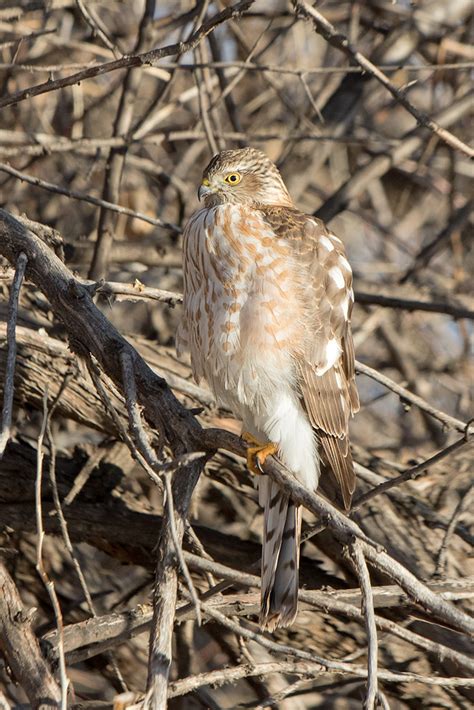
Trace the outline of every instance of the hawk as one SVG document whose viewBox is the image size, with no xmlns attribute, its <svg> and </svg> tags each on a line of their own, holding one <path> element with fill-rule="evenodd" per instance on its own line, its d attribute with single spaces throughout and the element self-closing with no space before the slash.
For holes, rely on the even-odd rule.
<svg viewBox="0 0 474 710">
<path fill-rule="evenodd" d="M 300 212 L 294 204 L 276 166 L 261 151 L 249 148 L 219 152 L 204 171 L 198 195 L 205 205 L 191 216 L 183 233 L 184 309 L 177 336 L 178 353 L 189 349 L 194 379 L 205 378 L 219 401 L 243 421 L 243 436 L 248 442 L 248 468 L 257 473 L 268 454 L 276 454 L 298 480 L 310 490 L 317 489 L 321 465 L 331 469 L 340 488 L 345 507 L 349 508 L 356 483 L 348 436 L 348 420 L 359 408 L 354 369 L 354 353 L 350 322 L 353 303 L 352 274 L 342 242 L 315 217 Z M 267 475 L 258 476 L 259 502 L 264 511 L 260 624 L 270 630 L 293 623 L 297 610 L 301 510 Z"/>
</svg>

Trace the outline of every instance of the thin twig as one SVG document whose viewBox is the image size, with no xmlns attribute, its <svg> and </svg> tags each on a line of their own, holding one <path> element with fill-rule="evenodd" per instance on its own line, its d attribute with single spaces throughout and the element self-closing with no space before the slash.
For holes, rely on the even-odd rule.
<svg viewBox="0 0 474 710">
<path fill-rule="evenodd" d="M 474 150 L 467 145 L 411 103 L 401 91 L 395 87 L 388 77 L 360 52 L 354 48 L 344 34 L 336 30 L 333 26 L 320 12 L 303 0 L 291 0 L 296 12 L 300 11 L 307 17 L 311 19 L 317 33 L 324 37 L 329 43 L 338 49 L 355 62 L 366 72 L 376 79 L 391 93 L 395 100 L 414 116 L 419 124 L 432 132 L 448 145 L 470 157 L 474 157 Z"/>
<path fill-rule="evenodd" d="M 362 667 L 339 661 L 335 661 L 322 658 L 311 651 L 303 651 L 268 639 L 261 633 L 229 619 L 215 609 L 211 609 L 208 604 L 203 603 L 203 609 L 212 617 L 222 625 L 230 630 L 256 642 L 268 650 L 275 653 L 279 653 L 315 663 L 320 665 L 320 670 L 318 675 L 325 672 L 346 672 L 362 678 L 367 677 L 367 669 Z M 474 687 L 474 679 L 468 678 L 441 678 L 437 676 L 423 676 L 412 673 L 397 673 L 385 670 L 378 670 L 378 678 L 390 682 L 407 682 L 416 680 L 422 683 L 452 687 Z"/>
<path fill-rule="evenodd" d="M 457 319 L 464 318 L 474 320 L 474 311 L 448 302 L 415 300 L 401 297 L 394 297 L 356 290 L 354 299 L 357 303 L 373 305 L 410 311 L 422 311 L 450 315 Z M 100 280 L 100 281 L 83 280 L 82 282 L 89 287 L 92 293 L 99 293 L 109 296 L 118 296 L 117 301 L 129 301 L 152 300 L 164 303 L 173 307 L 178 304 L 182 303 L 183 297 L 181 293 L 148 287 L 136 279 L 133 284 Z"/>
<path fill-rule="evenodd" d="M 98 36 L 106 47 L 111 50 L 117 59 L 121 54 L 118 48 L 109 37 L 106 29 L 100 17 L 96 13 L 92 6 L 87 7 L 83 1 L 84 0 L 75 0 L 82 16 L 91 29 L 94 35 Z"/>
<path fill-rule="evenodd" d="M 203 39 L 219 25 L 233 18 L 237 17 L 250 8 L 255 0 L 243 0 L 213 16 L 208 22 L 204 24 L 191 36 L 187 42 L 181 42 L 152 50 L 141 54 L 123 57 L 117 60 L 90 67 L 70 76 L 52 81 L 47 81 L 35 86 L 19 91 L 0 100 L 0 109 L 20 102 L 33 97 L 82 82 L 88 79 L 125 68 L 147 66 L 153 66 L 162 58 L 178 54 L 182 54 L 195 48 L 199 43 Z"/>
<path fill-rule="evenodd" d="M 243 61 L 211 61 L 190 63 L 166 62 L 166 68 L 193 72 L 197 69 L 231 70 L 232 75 L 239 69 L 245 69 L 246 71 L 265 72 L 301 77 L 301 76 L 345 74 L 363 74 L 366 70 L 359 66 L 332 66 L 322 67 L 292 68 L 274 64 L 259 64 Z M 404 72 L 417 73 L 442 71 L 466 71 L 474 68 L 474 62 L 468 60 L 467 62 L 441 63 L 428 63 L 416 65 L 385 64 L 376 66 L 379 70 L 385 72 L 398 73 L 402 68 Z M 0 62 L 0 70 L 10 70 L 37 73 L 43 72 L 50 73 L 87 69 L 95 66 L 99 67 L 103 64 L 91 62 L 52 64 L 31 64 L 20 62 L 16 63 L 8 62 Z"/>
<path fill-rule="evenodd" d="M 309 491 L 294 478 L 276 458 L 270 456 L 263 467 L 264 473 L 270 475 L 292 498 L 296 503 L 304 506 L 317 516 L 327 520 L 330 528 L 341 541 L 347 543 L 355 536 L 360 542 L 366 560 L 378 570 L 388 575 L 402 587 L 416 602 L 429 607 L 432 612 L 466 633 L 474 632 L 474 621 L 466 614 L 452 605 L 447 604 L 434 594 L 401 564 L 389 555 L 363 534 L 359 526 L 353 523 L 332 505 L 318 495 Z M 203 432 L 201 441 L 210 447 L 217 444 L 216 435 L 219 439 L 219 446 L 238 453 L 244 453 L 243 440 L 228 432 L 208 429 Z"/>
<path fill-rule="evenodd" d="M 171 664 L 171 645 L 177 590 L 177 577 L 172 558 L 172 550 L 176 556 L 194 605 L 198 624 L 201 620 L 201 611 L 199 599 L 194 587 L 181 547 L 184 530 L 184 522 L 181 514 L 180 529 L 178 533 L 169 474 L 165 474 L 166 508 L 158 549 L 154 601 L 154 614 L 152 631 L 150 639 L 149 667 L 146 697 L 144 707 L 150 710 L 157 710 L 166 706 L 168 676 Z M 155 471 L 162 469 L 163 465 L 158 460 L 150 444 L 142 423 L 138 405 L 134 365 L 131 355 L 126 349 L 120 355 L 123 386 L 132 435 L 138 449 L 147 462 Z M 193 453 L 192 463 L 187 462 L 182 469 L 171 462 L 179 474 L 188 467 L 196 465 L 196 458 Z"/>
<path fill-rule="evenodd" d="M 182 294 L 155 288 L 147 287 L 137 279 L 133 284 L 106 281 L 102 280 L 97 282 L 89 280 L 83 280 L 83 282 L 90 290 L 91 294 L 100 293 L 106 296 L 118 296 L 117 301 L 121 300 L 134 302 L 148 299 L 164 303 L 172 307 L 183 302 L 183 298 Z"/>
<path fill-rule="evenodd" d="M 474 208 L 474 199 L 468 201 L 460 208 L 453 213 L 448 224 L 431 242 L 422 247 L 414 259 L 413 265 L 407 269 L 405 273 L 400 277 L 399 281 L 400 285 L 405 283 L 422 268 L 427 266 L 435 255 L 448 246 L 451 237 L 454 232 L 462 229 L 468 220 Z"/>
<path fill-rule="evenodd" d="M 165 503 L 168 511 L 168 520 L 176 554 L 179 561 L 179 565 L 187 586 L 195 609 L 197 624 L 201 626 L 202 620 L 200 601 L 195 588 L 186 562 L 183 553 L 182 547 L 178 539 L 176 527 L 174 506 L 172 489 L 171 484 L 170 471 L 164 474 L 166 497 Z"/>
<path fill-rule="evenodd" d="M 352 506 L 352 511 L 356 511 L 367 502 L 375 497 L 392 489 L 409 480 L 414 480 L 425 473 L 431 466 L 437 463 L 469 443 L 466 435 L 452 444 L 446 447 L 429 458 L 414 466 L 408 469 L 398 476 L 392 479 L 385 481 L 369 491 L 355 499 Z"/>
<path fill-rule="evenodd" d="M 71 663 L 84 660 L 150 629 L 153 607 L 141 605 L 134 610 L 103 615 L 96 620 L 91 619 L 68 626 L 65 630 L 65 640 L 66 654 Z M 223 564 L 203 559 L 189 552 L 184 552 L 189 567 L 200 574 L 210 573 L 225 580 L 203 594 L 200 600 L 209 601 L 228 615 L 235 615 L 236 611 L 249 615 L 258 612 L 258 595 L 246 594 L 246 604 L 241 597 L 233 598 L 226 595 L 211 601 L 219 592 L 234 586 L 238 588 L 259 588 L 261 582 L 259 577 L 233 569 Z M 361 602 L 360 590 L 352 590 L 338 592 L 299 590 L 299 600 L 320 612 L 325 611 L 362 623 L 365 619 L 357 607 Z M 466 655 L 414 633 L 400 625 L 381 616 L 375 616 L 376 624 L 379 629 L 428 652 L 441 659 L 448 659 L 471 675 L 474 671 L 474 662 Z M 409 602 L 409 598 L 401 592 L 399 587 L 378 587 L 374 591 L 380 607 L 384 608 L 385 593 L 390 590 L 396 607 Z M 195 615 L 194 606 L 191 602 L 182 606 L 176 611 L 176 621 L 193 619 Z M 443 592 L 441 596 L 457 599 L 470 598 L 473 593 L 461 591 Z M 43 639 L 50 644 L 56 644 L 56 632 L 49 632 Z M 448 586 L 456 588 L 460 580 L 452 580 Z M 55 651 L 50 651 L 48 656 L 56 657 Z M 444 582 L 443 589 L 448 587 Z"/>
<path fill-rule="evenodd" d="M 184 522 L 186 518 L 190 501 L 190 497 L 201 471 L 200 463 L 196 462 L 176 472 L 173 487 L 173 496 L 176 503 L 176 527 L 174 539 L 169 525 L 162 525 L 158 548 L 158 557 L 156 566 L 155 585 L 153 600 L 153 616 L 150 637 L 147 690 L 143 707 L 149 710 L 159 710 L 167 706 L 168 681 L 172 660 L 172 643 L 177 594 L 177 579 L 176 550 L 181 544 L 184 532 Z"/>
<path fill-rule="evenodd" d="M 7 332 L 7 355 L 6 372 L 4 386 L 2 413 L 2 419 L 0 435 L 0 461 L 2 457 L 11 435 L 11 428 L 13 409 L 14 385 L 14 378 L 17 346 L 16 343 L 16 328 L 19 297 L 25 271 L 28 260 L 26 255 L 22 251 L 17 257 L 14 279 L 11 287 L 8 311 Z"/>
<path fill-rule="evenodd" d="M 49 474 L 55 509 L 60 525 L 64 544 L 69 554 L 74 567 L 85 599 L 90 612 L 93 618 L 97 618 L 97 613 L 86 581 L 80 564 L 75 552 L 71 541 L 65 516 L 62 508 L 57 485 L 56 474 L 56 453 L 54 441 L 51 428 L 51 419 L 55 409 L 64 391 L 74 375 L 73 370 L 66 373 L 59 390 L 50 408 L 46 426 L 46 439 L 50 450 L 49 469 Z M 128 689 L 115 659 L 110 652 L 108 655 L 115 675 L 124 692 Z M 63 638 L 63 653 L 64 651 L 64 636 Z"/>
<path fill-rule="evenodd" d="M 6 157 L 25 156 L 41 156 L 52 153 L 74 152 L 95 157 L 98 152 L 110 148 L 136 145 L 155 146 L 162 145 L 165 141 L 174 142 L 201 141 L 206 138 L 205 131 L 198 129 L 190 129 L 176 130 L 158 127 L 153 129 L 153 134 L 141 136 L 139 132 L 130 137 L 119 136 L 102 138 L 72 138 L 42 133 L 30 133 L 10 132 L 12 147 L 0 145 L 0 154 Z M 316 134 L 306 131 L 290 131 L 283 133 L 275 131 L 224 131 L 216 133 L 221 140 L 244 143 L 282 141 L 310 141 L 319 143 L 330 142 L 346 145 L 377 149 L 387 149 L 401 145 L 402 140 L 389 138 L 383 139 L 377 137 L 363 138 L 325 133 Z M 146 171 L 167 178 L 167 174 L 159 166 L 131 154 L 130 163 Z M 179 178 L 169 176 L 176 187 L 182 189 L 183 185 Z M 3 140 L 7 143 L 6 131 L 3 131 Z M 2 164 L 11 168 L 7 163 Z"/>
<path fill-rule="evenodd" d="M 357 541 L 350 545 L 350 555 L 359 580 L 362 596 L 362 611 L 365 621 L 368 643 L 368 677 L 367 692 L 364 704 L 364 710 L 374 710 L 378 692 L 378 681 L 377 677 L 378 669 L 378 648 L 377 631 L 371 582 L 369 573 L 364 556 Z"/>
<path fill-rule="evenodd" d="M 43 448 L 43 443 L 46 433 L 49 419 L 47 390 L 45 390 L 43 400 L 43 419 L 37 443 L 37 472 L 35 490 L 36 523 L 37 529 L 36 562 L 36 569 L 46 589 L 52 605 L 58 633 L 58 650 L 61 696 L 61 710 L 67 710 L 67 698 L 69 683 L 66 668 L 63 637 L 63 621 L 61 609 L 53 581 L 49 577 L 44 567 L 43 560 L 43 545 L 45 533 L 43 528 L 42 505 L 42 482 L 44 453 Z"/>
<path fill-rule="evenodd" d="M 269 696 L 256 706 L 253 707 L 253 710 L 265 710 L 270 707 L 278 707 L 279 703 L 289 696 L 296 698 L 297 692 L 314 679 L 308 678 L 301 678 L 291 683 L 290 683 L 280 690 Z M 241 706 L 250 708 L 250 704 L 248 704 Z"/>
<path fill-rule="evenodd" d="M 119 353 L 126 349 L 133 353 L 139 403 L 145 407 L 147 419 L 159 426 L 166 426 L 166 435 L 175 447 L 175 453 L 179 455 L 179 442 L 186 442 L 189 451 L 205 450 L 210 452 L 223 448 L 240 455 L 245 455 L 246 446 L 240 438 L 222 430 L 202 429 L 189 413 L 178 403 L 168 390 L 163 380 L 150 370 L 94 305 L 86 289 L 75 281 L 69 271 L 41 241 L 4 212 L 0 212 L 0 250 L 13 264 L 19 251 L 36 254 L 31 267 L 31 278 L 44 292 L 50 301 L 54 312 L 61 316 L 67 330 L 83 352 L 89 351 L 97 358 L 108 375 L 121 387 L 124 381 Z M 332 532 L 340 541 L 347 544 L 356 536 L 361 542 L 363 553 L 368 563 L 400 585 L 414 601 L 428 611 L 433 617 L 468 633 L 473 627 L 472 621 L 460 610 L 431 591 L 402 565 L 383 551 L 351 521 L 321 497 L 308 491 L 292 477 L 278 461 L 271 457 L 265 464 L 265 472 L 272 476 L 296 501 L 327 521 Z M 191 464 L 180 471 L 183 488 L 174 498 L 176 507 L 185 505 L 197 478 Z M 175 604 L 170 601 L 163 613 L 174 614 Z M 169 536 L 171 560 L 174 556 L 173 542 Z M 201 566 L 210 562 L 202 560 Z"/>
<path fill-rule="evenodd" d="M 125 428 L 102 383 L 99 369 L 90 356 L 86 358 L 86 364 L 98 394 L 107 411 L 110 415 L 123 441 L 128 447 L 134 457 L 143 468 L 153 482 L 161 491 L 163 487 L 161 479 L 156 473 L 142 454 L 137 448 L 134 442 Z"/>
<path fill-rule="evenodd" d="M 449 544 L 459 520 L 465 511 L 469 509 L 474 492 L 474 486 L 471 486 L 467 492 L 460 499 L 456 507 L 442 541 L 438 554 L 434 576 L 437 577 L 442 577 L 445 572 L 447 552 L 448 550 Z"/>
<path fill-rule="evenodd" d="M 364 292 L 356 289 L 355 294 L 355 301 L 360 304 L 375 305 L 383 307 L 392 308 L 409 311 L 409 312 L 418 311 L 450 315 L 456 319 L 464 318 L 474 320 L 474 310 L 468 309 L 449 302 L 416 300 L 402 297 L 394 297 L 376 293 Z"/>
<path fill-rule="evenodd" d="M 363 192 L 372 181 L 382 176 L 409 157 L 423 146 L 425 138 L 416 127 L 404 134 L 395 146 L 378 154 L 367 163 L 351 172 L 350 177 L 326 200 L 322 206 L 315 211 L 316 216 L 328 222 L 343 210 L 347 208 L 351 201 L 363 193 Z M 440 125 L 449 126 L 464 117 L 471 111 L 473 96 L 471 91 L 460 96 L 448 106 L 436 113 L 436 120 Z"/>
<path fill-rule="evenodd" d="M 97 279 L 106 276 L 112 250 L 116 228 L 116 220 L 111 212 L 101 207 L 98 218 L 97 233 L 92 260 L 89 269 L 89 277 Z M 134 113 L 135 100 L 144 74 L 130 68 L 125 74 L 121 89 L 121 93 L 113 124 L 113 135 L 127 135 L 130 131 Z M 111 149 L 106 163 L 102 189 L 102 197 L 106 202 L 117 203 L 120 195 L 120 190 L 128 146 L 121 149 Z M 138 30 L 133 53 L 139 53 L 152 44 L 153 38 L 153 26 L 152 21 L 155 14 L 156 0 L 146 0 L 143 9 L 143 13 Z"/>
<path fill-rule="evenodd" d="M 321 667 L 317 664 L 313 664 L 309 662 L 289 661 L 274 661 L 274 662 L 246 664 L 216 670 L 187 677 L 171 683 L 170 687 L 169 698 L 178 697 L 190 693 L 195 689 L 204 685 L 214 687 L 218 687 L 227 683 L 233 683 L 242 678 L 246 678 L 254 676 L 264 676 L 273 673 L 282 673 L 290 675 L 307 675 L 312 676 L 316 670 Z"/>
<path fill-rule="evenodd" d="M 151 217 L 145 214 L 100 198 L 73 190 L 69 190 L 61 186 L 25 173 L 19 171 L 9 165 L 4 163 L 0 163 L 0 170 L 27 183 L 54 193 L 66 196 L 71 199 L 82 201 L 117 213 L 129 216 L 156 226 L 159 226 L 180 234 L 180 228 L 176 225 L 165 222 L 157 218 Z"/>
<path fill-rule="evenodd" d="M 434 407 L 419 396 L 414 394 L 405 388 L 371 367 L 356 360 L 356 372 L 367 376 L 383 385 L 398 395 L 402 401 L 412 404 L 423 410 L 442 423 L 446 428 L 456 430 L 466 433 L 466 423 L 459 420 Z"/>
</svg>

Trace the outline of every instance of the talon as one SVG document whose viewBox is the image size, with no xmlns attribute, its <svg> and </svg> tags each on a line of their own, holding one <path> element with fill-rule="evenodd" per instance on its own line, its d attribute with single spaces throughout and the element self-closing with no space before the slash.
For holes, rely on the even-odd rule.
<svg viewBox="0 0 474 710">
<path fill-rule="evenodd" d="M 269 443 L 263 443 L 247 432 L 242 433 L 242 437 L 248 444 L 252 444 L 254 445 L 247 448 L 247 467 L 249 471 L 257 475 L 263 474 L 263 466 L 267 457 L 275 454 L 278 450 L 277 444 L 271 442 Z"/>
</svg>

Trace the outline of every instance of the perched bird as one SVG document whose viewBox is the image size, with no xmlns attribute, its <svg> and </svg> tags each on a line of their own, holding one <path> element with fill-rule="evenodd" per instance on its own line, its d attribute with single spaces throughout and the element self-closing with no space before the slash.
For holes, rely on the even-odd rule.
<svg viewBox="0 0 474 710">
<path fill-rule="evenodd" d="M 219 152 L 205 168 L 198 195 L 205 205 L 191 216 L 184 231 L 184 315 L 177 334 L 178 352 L 189 350 L 195 380 L 205 377 L 217 399 L 243 421 L 243 436 L 248 442 L 248 468 L 256 473 L 269 454 L 276 454 L 298 480 L 310 490 L 317 489 L 321 466 L 331 469 L 341 490 L 345 508 L 349 508 L 356 482 L 348 437 L 348 420 L 360 408 L 354 373 L 354 355 L 350 321 L 353 303 L 352 274 L 342 242 L 317 219 L 296 209 L 277 168 L 261 151 L 249 148 Z M 270 630 L 293 623 L 297 610 L 301 509 L 266 475 L 258 477 L 259 501 L 264 510 L 260 624 Z"/>
</svg>

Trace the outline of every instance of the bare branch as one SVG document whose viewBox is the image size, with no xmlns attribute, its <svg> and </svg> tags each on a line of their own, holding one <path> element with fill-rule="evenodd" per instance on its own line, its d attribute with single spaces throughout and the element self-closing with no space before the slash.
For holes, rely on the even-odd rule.
<svg viewBox="0 0 474 710">
<path fill-rule="evenodd" d="M 186 52 L 195 48 L 199 43 L 203 39 L 218 26 L 230 19 L 237 17 L 248 10 L 255 0 L 243 0 L 217 14 L 195 32 L 187 42 L 182 42 L 146 52 L 137 55 L 127 56 L 117 60 L 90 67 L 73 75 L 53 81 L 48 81 L 15 93 L 0 100 L 0 109 L 20 102 L 33 97 L 82 82 L 87 79 L 103 75 L 119 69 L 147 66 L 153 66 L 162 58 Z"/>
<path fill-rule="evenodd" d="M 63 616 L 54 584 L 46 571 L 43 561 L 43 546 L 45 533 L 43 527 L 42 496 L 43 464 L 43 442 L 46 434 L 50 413 L 48 409 L 47 389 L 44 394 L 44 406 L 42 423 L 37 445 L 37 472 L 35 490 L 36 523 L 37 531 L 36 556 L 36 569 L 46 589 L 53 609 L 58 635 L 58 655 L 60 675 L 61 699 L 60 706 L 62 710 L 67 710 L 67 699 L 69 684 L 69 680 L 67 676 L 63 639 Z"/>
<path fill-rule="evenodd" d="M 363 374 L 369 377 L 383 385 L 398 395 L 402 401 L 416 406 L 429 414 L 443 424 L 446 428 L 466 433 L 466 424 L 432 406 L 421 397 L 412 393 L 402 386 L 396 383 L 388 377 L 357 360 L 356 365 L 356 372 Z"/>
<path fill-rule="evenodd" d="M 89 270 L 89 278 L 101 278 L 106 275 L 113 243 L 116 224 L 112 214 L 102 206 L 99 215 L 97 233 L 92 261 Z M 113 129 L 114 135 L 125 135 L 130 131 L 134 113 L 134 100 L 137 95 L 143 75 L 142 72 L 129 69 L 126 73 L 123 81 L 120 99 L 115 118 Z M 102 195 L 104 201 L 115 203 L 119 200 L 120 188 L 126 157 L 127 145 L 121 150 L 112 149 L 107 160 L 103 182 Z M 153 42 L 153 19 L 155 12 L 156 0 L 147 0 L 144 5 L 143 14 L 138 31 L 133 53 L 138 54 Z"/>
<path fill-rule="evenodd" d="M 32 629 L 32 610 L 26 613 L 21 600 L 18 591 L 4 564 L 0 560 L 0 647 L 16 680 L 24 690 L 34 708 L 58 708 L 61 700 L 61 692 L 41 654 L 39 645 Z"/>
<path fill-rule="evenodd" d="M 366 72 L 378 80 L 392 95 L 396 100 L 400 104 L 415 117 L 418 123 L 432 132 L 447 144 L 471 158 L 474 157 L 474 150 L 413 105 L 400 90 L 396 88 L 389 78 L 360 52 L 355 49 L 344 35 L 336 30 L 322 14 L 304 0 L 292 0 L 296 11 L 300 11 L 312 21 L 316 31 L 320 34 L 332 45 L 343 52 Z"/>
<path fill-rule="evenodd" d="M 255 707 L 320 704 L 332 707 L 355 697 L 370 707 L 409 706 L 412 699 L 445 708 L 464 704 L 471 689 L 474 578 L 464 576 L 471 537 L 466 511 L 470 501 L 469 336 L 474 317 L 470 292 L 469 114 L 473 101 L 468 79 L 474 60 L 467 32 L 471 14 L 465 3 L 331 3 L 324 10 L 311 0 L 271 5 L 249 1 L 177 3 L 93 3 L 77 0 L 47 3 L 13 1 L 0 11 L 4 118 L 0 132 L 0 186 L 6 212 L 0 212 L 0 384 L 12 394 L 11 435 L 0 464 L 0 548 L 21 597 L 40 609 L 41 654 L 56 676 L 58 700 L 64 707 L 68 673 L 76 686 L 66 698 L 79 710 L 132 707 L 198 704 L 217 710 L 221 704 Z M 292 627 L 270 635 L 258 629 L 262 514 L 258 493 L 245 465 L 247 446 L 237 435 L 240 423 L 218 402 L 206 383 L 196 384 L 188 357 L 176 355 L 173 344 L 182 304 L 182 229 L 196 206 L 196 189 L 211 151 L 261 145 L 279 169 L 296 206 L 327 221 L 346 210 L 333 229 L 345 245 L 355 276 L 354 335 L 362 409 L 354 422 L 351 449 L 358 484 L 351 515 L 340 512 L 337 485 L 324 465 L 318 491 L 304 489 L 276 457 L 267 459 L 264 473 L 303 510 L 299 567 L 299 610 Z M 17 309 L 15 368 L 9 366 L 9 290 L 22 257 L 27 261 Z M 28 701 L 8 660 L 0 670 L 0 707 Z M 43 568 L 58 597 L 51 601 L 36 570 L 39 512 Z"/>
<path fill-rule="evenodd" d="M 146 409 L 147 416 L 164 429 L 166 435 L 179 454 L 184 441 L 193 451 L 224 449 L 245 456 L 247 445 L 238 437 L 222 430 L 210 429 L 202 430 L 192 416 L 184 410 L 167 389 L 165 383 L 150 370 L 131 347 L 115 330 L 95 307 L 86 290 L 71 278 L 70 272 L 47 248 L 43 243 L 4 212 L 0 210 L 0 250 L 9 258 L 15 260 L 18 251 L 35 254 L 34 264 L 30 262 L 30 275 L 49 298 L 52 306 L 62 318 L 77 348 L 83 353 L 88 347 L 109 375 L 121 386 L 122 376 L 120 353 L 129 350 L 137 380 L 137 398 Z M 271 457 L 267 461 L 264 469 L 293 499 L 327 521 L 332 531 L 341 542 L 348 543 L 355 537 L 360 541 L 365 558 L 372 565 L 398 583 L 412 598 L 441 620 L 467 633 L 474 629 L 474 624 L 468 616 L 434 594 L 399 563 L 377 547 L 358 526 L 321 497 L 307 490 L 293 478 L 277 460 Z M 190 464 L 191 474 L 186 475 L 187 467 L 176 472 L 174 487 L 178 486 L 179 494 L 174 493 L 174 500 L 179 502 L 176 512 L 181 525 L 185 518 L 190 496 L 201 467 Z M 160 581 L 165 589 L 168 584 L 172 593 L 166 598 L 166 615 L 154 627 L 159 628 L 159 623 L 170 618 L 176 587 L 168 570 L 173 568 L 173 543 L 169 531 L 164 536 L 165 563 L 161 564 L 164 576 Z M 445 416 L 446 423 L 453 425 L 453 418 Z M 158 646 L 154 657 L 159 657 Z M 411 399 L 418 404 L 419 397 Z M 183 534 L 177 524 L 178 534 Z M 372 374 L 372 369 L 363 367 Z M 456 427 L 461 424 L 454 420 Z"/>
<path fill-rule="evenodd" d="M 403 284 L 407 281 L 422 268 L 427 266 L 435 255 L 446 248 L 453 233 L 462 229 L 468 220 L 474 208 L 474 199 L 469 201 L 453 214 L 448 225 L 428 244 L 423 247 L 415 257 L 413 265 L 408 269 L 400 279 L 398 283 Z"/>
<path fill-rule="evenodd" d="M 45 190 L 94 205 L 117 213 L 126 215 L 153 225 L 159 226 L 179 233 L 180 229 L 175 225 L 166 223 L 161 220 L 133 210 L 129 208 L 86 194 L 64 188 L 60 186 L 30 175 L 23 173 L 4 163 L 0 163 L 0 171 L 4 172 L 25 182 Z"/>
<path fill-rule="evenodd" d="M 357 510 L 367 502 L 380 494 L 388 491 L 409 480 L 414 480 L 425 473 L 432 466 L 453 453 L 460 448 L 470 443 L 467 430 L 469 423 L 466 429 L 466 436 L 453 443 L 424 461 L 408 469 L 400 475 L 381 484 L 354 500 L 353 506 L 353 510 Z"/>
<path fill-rule="evenodd" d="M 16 328 L 19 296 L 28 258 L 21 251 L 16 261 L 16 266 L 14 279 L 11 287 L 9 305 L 7 329 L 7 355 L 6 372 L 4 386 L 2 413 L 2 421 L 0 435 L 0 461 L 2 457 L 11 434 L 11 427 L 13 407 L 14 383 L 14 378 L 16 358 Z"/>
<path fill-rule="evenodd" d="M 368 641 L 368 677 L 367 694 L 364 703 L 364 710 L 374 710 L 378 694 L 378 648 L 377 631 L 374 608 L 372 589 L 370 578 L 364 556 L 356 540 L 350 547 L 350 553 L 359 581 L 362 593 L 362 611 L 364 615 Z"/>
<path fill-rule="evenodd" d="M 425 139 L 420 134 L 419 129 L 415 128 L 403 135 L 399 143 L 382 155 L 378 155 L 368 162 L 354 171 L 351 175 L 324 203 L 314 214 L 325 221 L 329 221 L 342 211 L 347 208 L 351 200 L 362 194 L 362 193 L 372 181 L 386 174 L 388 170 L 398 165 L 422 147 Z M 470 112 L 473 96 L 469 92 L 460 96 L 448 107 L 439 111 L 436 115 L 436 120 L 440 125 L 447 126 L 451 125 L 465 116 Z"/>
<path fill-rule="evenodd" d="M 449 302 L 433 301 L 417 300 L 400 297 L 394 297 L 385 295 L 378 293 L 373 293 L 356 290 L 355 295 L 355 300 L 357 303 L 399 309 L 409 311 L 421 311 L 433 313 L 440 313 L 452 316 L 457 319 L 464 318 L 474 320 L 474 311 Z M 162 300 L 167 303 L 165 294 L 162 299 L 157 297 L 156 300 Z"/>
<path fill-rule="evenodd" d="M 208 604 L 203 604 L 203 608 L 223 626 L 240 634 L 245 638 L 251 639 L 270 651 L 287 655 L 306 661 L 317 663 L 320 667 L 319 673 L 327 671 L 333 671 L 345 672 L 363 678 L 367 677 L 367 669 L 348 663 L 324 659 L 311 652 L 303 651 L 290 646 L 277 643 L 268 639 L 261 633 L 244 627 L 242 623 L 238 623 L 227 618 L 217 610 L 208 608 Z M 379 670 L 378 678 L 390 682 L 405 682 L 415 679 L 420 682 L 430 684 L 441 684 L 445 682 L 447 686 L 456 686 L 474 687 L 474 679 L 460 678 L 451 678 L 427 677 L 410 673 L 396 673 L 384 670 Z"/>
</svg>

